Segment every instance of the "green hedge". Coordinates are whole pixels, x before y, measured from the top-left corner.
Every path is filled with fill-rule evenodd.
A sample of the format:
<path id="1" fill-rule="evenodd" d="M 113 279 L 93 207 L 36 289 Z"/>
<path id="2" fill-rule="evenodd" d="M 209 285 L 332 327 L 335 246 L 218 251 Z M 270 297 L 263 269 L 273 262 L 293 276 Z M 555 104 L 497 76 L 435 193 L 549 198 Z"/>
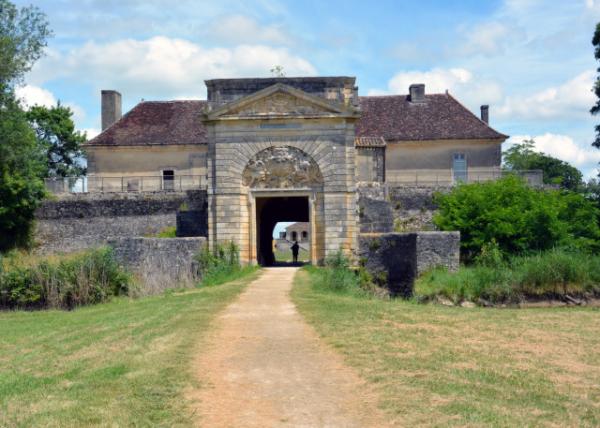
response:
<path id="1" fill-rule="evenodd" d="M 75 307 L 103 302 L 114 296 L 127 294 L 131 285 L 131 277 L 117 263 L 110 248 L 104 247 L 72 255 L 39 257 L 18 253 L 13 253 L 0 259 L 0 308 L 40 309 L 45 308 L 54 308 L 71 309 Z"/>
<path id="2" fill-rule="evenodd" d="M 524 257 L 514 257 L 505 262 L 501 260 L 494 263 L 480 261 L 471 267 L 461 267 L 458 272 L 453 273 L 443 269 L 437 269 L 423 275 L 417 280 L 414 293 L 416 298 L 422 300 L 431 300 L 439 295 L 458 303 L 466 300 L 476 302 L 482 299 L 494 303 L 516 303 L 528 298 L 542 298 L 546 297 L 563 298 L 567 295 L 576 296 L 589 295 L 600 296 L 600 256 L 554 249 L 546 252 Z"/>

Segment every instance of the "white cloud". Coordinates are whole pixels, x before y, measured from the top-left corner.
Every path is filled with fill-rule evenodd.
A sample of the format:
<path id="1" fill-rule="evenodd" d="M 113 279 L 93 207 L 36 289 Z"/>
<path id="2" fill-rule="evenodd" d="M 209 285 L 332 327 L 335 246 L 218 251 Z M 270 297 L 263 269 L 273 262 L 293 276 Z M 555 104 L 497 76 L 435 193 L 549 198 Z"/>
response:
<path id="1" fill-rule="evenodd" d="M 16 96 L 21 99 L 25 107 L 28 108 L 36 105 L 48 107 L 55 106 L 57 101 L 53 94 L 49 91 L 40 87 L 33 85 L 25 85 L 16 89 Z"/>
<path id="2" fill-rule="evenodd" d="M 465 56 L 480 54 L 486 56 L 493 56 L 505 52 L 508 46 L 519 40 L 524 40 L 525 36 L 525 32 L 513 25 L 497 21 L 483 22 L 471 28 L 460 30 L 464 38 L 462 44 L 455 48 L 451 49 L 452 53 L 456 53 Z"/>
<path id="3" fill-rule="evenodd" d="M 587 177 L 592 176 L 600 161 L 600 150 L 593 147 L 588 143 L 580 144 L 576 143 L 570 136 L 550 133 L 535 136 L 527 135 L 520 135 L 511 137 L 505 144 L 504 150 L 515 144 L 521 143 L 525 140 L 533 139 L 536 142 L 535 147 L 536 151 L 545 153 L 549 155 L 565 161 L 582 170 Z"/>
<path id="4" fill-rule="evenodd" d="M 594 80 L 594 75 L 593 71 L 586 71 L 561 85 L 550 87 L 541 91 L 528 95 L 519 95 L 507 97 L 504 103 L 498 110 L 498 114 L 505 117 L 514 117 L 531 119 L 540 118 L 548 119 L 578 116 L 583 113 L 587 115 L 589 109 L 594 102 L 594 95 L 592 92 L 592 88 Z"/>
<path id="5" fill-rule="evenodd" d="M 473 109 L 477 108 L 480 104 L 491 104 L 499 102 L 502 98 L 502 91 L 499 85 L 494 82 L 474 76 L 472 72 L 463 68 L 451 68 L 449 69 L 437 68 L 427 71 L 402 71 L 393 76 L 388 83 L 388 88 L 386 91 L 379 89 L 374 89 L 369 91 L 369 95 L 381 95 L 386 93 L 393 94 L 407 94 L 410 85 L 414 83 L 424 83 L 426 87 L 426 93 L 442 93 L 447 90 L 468 106 Z"/>
<path id="6" fill-rule="evenodd" d="M 93 85 L 98 89 L 114 88 L 120 90 L 125 96 L 140 98 L 158 97 L 179 98 L 183 97 L 200 98 L 205 94 L 204 80 L 213 78 L 268 76 L 273 65 L 282 65 L 287 75 L 314 75 L 317 71 L 310 62 L 289 52 L 286 48 L 277 48 L 261 45 L 242 45 L 231 48 L 207 48 L 183 39 L 160 37 L 154 37 L 141 41 L 129 39 L 103 44 L 91 42 L 65 53 L 54 52 L 39 62 L 32 72 L 30 79 L 36 82 L 61 78 L 71 79 Z"/>
<path id="7" fill-rule="evenodd" d="M 212 21 L 205 32 L 206 36 L 225 43 L 232 44 L 264 43 L 282 45 L 288 45 L 293 43 L 293 37 L 289 35 L 287 31 L 279 25 L 270 25 L 264 26 L 259 24 L 256 20 L 244 15 L 235 14 L 223 16 Z"/>

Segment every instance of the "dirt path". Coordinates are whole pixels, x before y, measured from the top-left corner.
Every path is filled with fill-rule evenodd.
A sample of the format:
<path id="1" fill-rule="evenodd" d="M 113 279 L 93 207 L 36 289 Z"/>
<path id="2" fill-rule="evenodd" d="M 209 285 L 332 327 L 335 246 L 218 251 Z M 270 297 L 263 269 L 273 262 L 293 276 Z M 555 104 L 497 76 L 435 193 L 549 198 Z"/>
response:
<path id="1" fill-rule="evenodd" d="M 375 398 L 353 371 L 344 365 L 339 356 L 322 344 L 316 334 L 299 315 L 289 296 L 295 269 L 291 268 L 267 268 L 258 279 L 252 282 L 239 298 L 222 313 L 209 340 L 207 349 L 200 353 L 195 365 L 197 376 L 203 387 L 190 397 L 197 403 L 197 425 L 208 427 L 262 427 L 285 426 L 320 427 L 384 427 L 375 403 Z"/>

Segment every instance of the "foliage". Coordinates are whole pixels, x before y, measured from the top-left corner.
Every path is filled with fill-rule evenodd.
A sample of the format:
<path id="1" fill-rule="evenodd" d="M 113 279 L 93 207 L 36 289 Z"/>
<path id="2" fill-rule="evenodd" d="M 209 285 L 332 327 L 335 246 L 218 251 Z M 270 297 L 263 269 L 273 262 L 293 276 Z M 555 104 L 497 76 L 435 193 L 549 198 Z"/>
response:
<path id="1" fill-rule="evenodd" d="M 31 69 L 36 60 L 40 58 L 43 53 L 43 49 L 47 44 L 47 40 L 52 34 L 48 27 L 48 22 L 45 15 L 36 7 L 30 6 L 19 9 L 8 0 L 0 0 L 0 88 L 2 93 L 11 92 L 14 84 L 20 82 L 24 74 Z"/>
<path id="2" fill-rule="evenodd" d="M 591 108 L 590 113 L 593 115 L 597 115 L 600 111 L 600 75 L 596 77 L 594 85 L 593 90 L 595 94 L 598 99 L 593 107 Z M 600 22 L 596 26 L 594 34 L 592 40 L 592 44 L 594 47 L 594 55 L 596 60 L 600 62 Z M 596 133 L 596 137 L 592 145 L 597 148 L 600 148 L 600 125 L 596 125 L 595 129 Z M 600 67 L 596 69 L 599 74 L 600 72 Z"/>
<path id="3" fill-rule="evenodd" d="M 225 245 L 218 243 L 213 252 L 207 247 L 202 248 L 195 257 L 198 271 L 198 275 L 201 279 L 200 286 L 209 286 L 218 285 L 244 276 L 256 270 L 258 268 L 251 266 L 242 267 L 239 258 L 239 249 L 233 241 L 231 241 Z"/>
<path id="4" fill-rule="evenodd" d="M 56 308 L 71 309 L 75 307 L 103 302 L 114 296 L 127 294 L 130 284 L 130 277 L 117 263 L 110 248 L 106 247 L 87 251 L 79 254 L 49 258 L 41 258 L 15 253 L 10 254 L 1 260 L 0 281 L 0 307 L 9 308 Z"/>
<path id="5" fill-rule="evenodd" d="M 81 144 L 86 141 L 86 135 L 76 130 L 72 119 L 73 113 L 69 107 L 65 107 L 58 103 L 57 105 L 49 108 L 42 106 L 33 106 L 26 114 L 29 121 L 35 131 L 38 143 L 46 154 L 47 168 L 46 177 L 73 177 L 85 175 L 86 169 L 81 162 L 83 155 Z"/>
<path id="6" fill-rule="evenodd" d="M 571 190 L 577 190 L 582 183 L 582 174 L 578 169 L 563 161 L 543 153 L 534 152 L 535 140 L 524 140 L 522 144 L 517 144 L 508 149 L 503 155 L 505 166 L 508 169 L 513 171 L 536 170 L 543 170 L 543 183 L 550 184 L 559 185 L 564 188 Z"/>
<path id="7" fill-rule="evenodd" d="M 464 300 L 476 302 L 480 299 L 494 303 L 518 302 L 528 297 L 563 297 L 567 295 L 578 295 L 585 293 L 600 295 L 600 256 L 554 249 L 525 257 L 513 257 L 505 261 L 500 261 L 494 264 L 480 263 L 470 267 L 462 267 L 456 274 L 443 269 L 437 269 L 427 273 L 417 280 L 415 291 L 416 299 L 430 299 L 441 295 L 458 303 Z"/>
<path id="8" fill-rule="evenodd" d="M 518 177 L 509 176 L 502 179 L 483 183 L 463 184 L 457 186 L 449 193 L 435 195 L 439 209 L 433 219 L 436 226 L 442 230 L 459 230 L 461 234 L 461 252 L 464 260 L 470 262 L 480 253 L 484 245 L 496 241 L 499 250 L 505 255 L 524 254 L 550 249 L 557 246 L 563 246 L 588 251 L 597 250 L 600 239 L 600 229 L 598 225 L 599 210 L 582 195 L 564 190 L 543 190 L 530 187 Z"/>
<path id="9" fill-rule="evenodd" d="M 35 136 L 28 123 L 24 113 L 20 108 L 16 100 L 9 100 L 6 95 L 4 104 L 0 106 L 0 252 L 16 247 L 24 247 L 29 245 L 35 210 L 46 193 L 42 177 L 44 173 L 44 165 L 43 156 L 35 140 Z"/>
<path id="10" fill-rule="evenodd" d="M 171 226 L 163 229 L 155 235 L 155 237 L 160 238 L 175 238 L 176 236 L 176 228 L 175 226 Z"/>
<path id="11" fill-rule="evenodd" d="M 374 288 L 373 282 L 371 277 L 365 269 L 361 267 L 357 270 L 351 269 L 349 260 L 345 255 L 341 249 L 335 253 L 327 257 L 323 267 L 318 267 L 308 266 L 304 268 L 309 271 L 314 278 L 313 286 L 317 289 L 323 292 L 330 292 L 342 294 L 358 295 L 365 296 L 373 294 Z"/>
<path id="12" fill-rule="evenodd" d="M 14 95 L 14 86 L 20 82 L 24 74 L 42 54 L 50 33 L 45 16 L 36 8 L 32 6 L 18 9 L 8 0 L 0 0 L 0 252 L 18 246 L 25 246 L 29 244 L 35 210 L 44 195 L 44 185 L 41 179 L 44 173 L 43 157 L 26 117 Z"/>

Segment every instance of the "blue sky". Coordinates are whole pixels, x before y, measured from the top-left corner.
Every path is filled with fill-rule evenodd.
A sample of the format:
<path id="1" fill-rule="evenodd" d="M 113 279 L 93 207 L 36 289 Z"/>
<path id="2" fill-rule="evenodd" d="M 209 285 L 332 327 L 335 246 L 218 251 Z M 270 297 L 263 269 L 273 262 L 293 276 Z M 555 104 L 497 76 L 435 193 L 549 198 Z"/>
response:
<path id="1" fill-rule="evenodd" d="M 361 94 L 405 94 L 410 83 L 426 83 L 428 93 L 449 90 L 475 113 L 481 104 L 490 104 L 491 124 L 497 129 L 512 136 L 510 143 L 534 136 L 540 150 L 566 160 L 584 171 L 587 177 L 595 175 L 600 151 L 590 147 L 597 119 L 587 113 L 595 100 L 591 90 L 596 67 L 590 42 L 596 22 L 600 21 L 600 2 L 596 0 L 414 1 L 288 1 L 266 0 L 249 1 L 85 0 L 33 0 L 47 14 L 56 36 L 50 41 L 46 56 L 38 62 L 18 92 L 27 103 L 51 104 L 58 100 L 74 109 L 77 126 L 93 137 L 100 127 L 100 89 L 117 89 L 123 94 L 125 111 L 142 99 L 151 100 L 205 98 L 205 78 L 268 76 L 273 65 L 282 65 L 287 75 L 356 75 Z"/>

